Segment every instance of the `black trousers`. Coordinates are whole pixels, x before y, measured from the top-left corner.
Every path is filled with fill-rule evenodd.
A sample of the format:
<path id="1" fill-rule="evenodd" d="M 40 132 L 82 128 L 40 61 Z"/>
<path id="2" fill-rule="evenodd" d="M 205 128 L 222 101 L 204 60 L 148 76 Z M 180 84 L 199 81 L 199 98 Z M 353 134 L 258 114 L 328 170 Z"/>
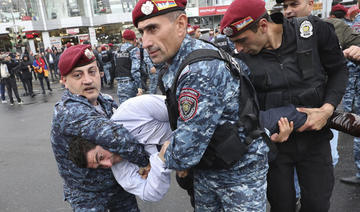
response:
<path id="1" fill-rule="evenodd" d="M 27 93 L 29 92 L 26 82 L 25 84 L 25 80 L 22 74 L 19 74 L 18 76 L 22 83 L 26 94 Z"/>
<path id="2" fill-rule="evenodd" d="M 295 212 L 296 202 L 294 183 L 294 167 L 297 171 L 301 193 L 301 212 L 327 212 L 330 207 L 330 199 L 334 184 L 334 178 L 330 144 L 331 132 L 326 133 L 305 133 L 299 136 L 293 136 L 285 143 L 277 145 L 279 150 L 278 154 L 274 161 L 269 163 L 267 196 L 270 204 L 272 212 Z"/>
<path id="3" fill-rule="evenodd" d="M 51 79 L 54 83 L 55 79 L 58 79 L 58 77 L 55 70 L 55 64 L 54 63 L 50 63 L 49 66 L 49 70 L 51 78 Z"/>
<path id="4" fill-rule="evenodd" d="M 16 79 L 14 78 L 8 77 L 10 78 L 5 78 L 4 81 L 5 85 L 7 89 L 8 95 L 10 102 L 10 103 L 14 103 L 13 96 L 12 97 L 12 92 L 14 92 L 15 96 L 16 97 L 18 102 L 21 102 L 21 99 L 18 92 L 16 81 Z"/>
<path id="5" fill-rule="evenodd" d="M 50 83 L 48 77 L 44 77 L 44 75 L 43 74 L 39 74 L 38 77 L 38 78 L 40 82 L 41 87 L 44 93 L 45 91 L 43 81 L 44 78 L 47 84 L 48 90 L 51 90 L 50 85 Z"/>
<path id="6" fill-rule="evenodd" d="M 31 95 L 33 94 L 33 90 L 32 79 L 30 78 L 24 78 L 24 82 L 26 85 L 28 93 Z"/>

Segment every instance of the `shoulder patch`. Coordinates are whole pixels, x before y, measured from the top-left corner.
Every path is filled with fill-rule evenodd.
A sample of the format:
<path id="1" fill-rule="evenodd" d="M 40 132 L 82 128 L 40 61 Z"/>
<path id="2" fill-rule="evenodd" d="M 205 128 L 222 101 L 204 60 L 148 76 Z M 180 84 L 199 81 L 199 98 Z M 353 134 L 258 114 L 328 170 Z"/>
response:
<path id="1" fill-rule="evenodd" d="M 312 36 L 313 34 L 313 27 L 310 21 L 306 20 L 302 22 L 300 26 L 300 36 L 303 38 L 308 38 Z"/>
<path id="2" fill-rule="evenodd" d="M 182 120 L 185 121 L 189 120 L 193 118 L 197 112 L 198 104 L 198 98 L 200 97 L 200 93 L 197 91 L 191 88 L 182 88 L 180 94 L 178 101 L 178 104 L 179 114 Z"/>

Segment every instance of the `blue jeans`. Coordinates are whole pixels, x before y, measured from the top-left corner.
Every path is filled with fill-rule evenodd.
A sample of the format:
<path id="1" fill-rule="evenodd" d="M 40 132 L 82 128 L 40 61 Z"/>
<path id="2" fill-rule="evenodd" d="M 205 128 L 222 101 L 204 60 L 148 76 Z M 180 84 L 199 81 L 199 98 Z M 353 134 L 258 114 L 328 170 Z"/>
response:
<path id="1" fill-rule="evenodd" d="M 4 101 L 5 99 L 5 83 L 4 83 L 0 81 L 0 86 L 1 100 Z"/>

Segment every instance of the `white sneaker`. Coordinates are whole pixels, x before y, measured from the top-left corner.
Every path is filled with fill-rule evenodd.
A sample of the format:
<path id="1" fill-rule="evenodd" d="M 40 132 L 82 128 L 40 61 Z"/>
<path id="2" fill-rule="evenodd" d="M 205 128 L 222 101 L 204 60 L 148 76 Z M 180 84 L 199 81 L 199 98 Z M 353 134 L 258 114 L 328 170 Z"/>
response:
<path id="1" fill-rule="evenodd" d="M 0 101 L 3 103 L 7 103 L 7 101 L 5 100 Z"/>
<path id="2" fill-rule="evenodd" d="M 21 101 L 17 103 L 20 105 L 25 104 L 23 103 L 25 102 Z"/>
<path id="3" fill-rule="evenodd" d="M 13 104 L 15 103 L 10 103 L 11 106 L 15 105 Z"/>

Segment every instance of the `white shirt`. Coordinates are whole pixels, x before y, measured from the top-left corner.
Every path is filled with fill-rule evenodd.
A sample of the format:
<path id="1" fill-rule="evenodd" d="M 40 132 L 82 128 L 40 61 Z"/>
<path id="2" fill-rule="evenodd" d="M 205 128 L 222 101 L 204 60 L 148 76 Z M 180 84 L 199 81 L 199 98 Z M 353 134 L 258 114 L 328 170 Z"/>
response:
<path id="1" fill-rule="evenodd" d="M 171 139 L 172 133 L 168 119 L 167 109 L 165 103 L 165 97 L 158 95 L 142 95 L 130 99 L 121 104 L 119 108 L 114 113 L 111 119 L 127 128 L 132 135 L 141 143 L 145 145 L 144 147 L 146 151 L 150 156 L 150 161 L 151 169 L 148 175 L 147 179 L 143 179 L 138 173 L 139 167 L 136 165 L 125 160 L 112 166 L 112 171 L 114 176 L 117 181 L 126 191 L 135 195 L 145 201 L 158 201 L 164 197 L 170 186 L 170 176 L 171 170 L 165 168 L 165 164 L 158 156 L 158 151 L 156 145 L 162 144 L 167 140 Z"/>

